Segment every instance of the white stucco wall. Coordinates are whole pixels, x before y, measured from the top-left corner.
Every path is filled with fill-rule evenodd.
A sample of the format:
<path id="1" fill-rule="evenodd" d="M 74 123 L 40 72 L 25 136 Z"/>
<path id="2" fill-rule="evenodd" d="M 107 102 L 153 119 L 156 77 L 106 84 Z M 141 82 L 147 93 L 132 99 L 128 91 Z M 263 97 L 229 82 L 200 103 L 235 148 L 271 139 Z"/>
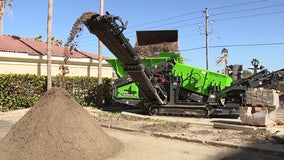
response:
<path id="1" fill-rule="evenodd" d="M 40 63 L 39 59 L 46 60 L 47 56 L 41 56 L 43 57 L 37 56 L 29 55 L 25 53 L 1 52 L 0 53 L 0 74 L 7 74 L 11 73 L 22 74 L 35 74 L 46 75 L 47 71 L 47 64 L 45 63 Z M 70 73 L 66 76 L 92 76 L 97 77 L 98 71 L 97 62 L 99 61 L 95 60 L 92 60 L 92 62 L 90 58 L 70 58 L 68 62 L 70 63 L 74 62 L 76 64 L 72 65 L 68 64 L 67 66 L 69 67 Z M 52 57 L 52 68 L 51 72 L 53 77 L 54 76 L 60 74 L 59 66 L 61 65 L 63 61 L 63 57 Z M 110 67 L 102 67 L 102 77 L 109 77 L 109 78 L 113 77 L 113 71 L 112 67 L 108 66 Z M 104 60 L 101 64 L 105 65 L 108 63 Z"/>

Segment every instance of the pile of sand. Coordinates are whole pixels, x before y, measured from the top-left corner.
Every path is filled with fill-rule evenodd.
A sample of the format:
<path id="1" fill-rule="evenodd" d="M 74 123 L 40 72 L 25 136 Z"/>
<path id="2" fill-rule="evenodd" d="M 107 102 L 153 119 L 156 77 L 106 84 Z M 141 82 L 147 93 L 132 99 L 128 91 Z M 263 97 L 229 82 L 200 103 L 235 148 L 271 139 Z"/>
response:
<path id="1" fill-rule="evenodd" d="M 121 144 L 115 139 L 107 135 L 96 122 L 94 118 L 77 103 L 71 97 L 65 90 L 56 87 L 51 89 L 42 96 L 38 103 L 29 110 L 29 112 L 17 122 L 0 142 L 0 159 L 10 160 L 11 159 L 15 160 L 22 159 L 37 160 L 72 159 L 76 160 L 89 159 L 87 160 L 104 159 L 113 156 L 117 151 L 118 153 Z"/>

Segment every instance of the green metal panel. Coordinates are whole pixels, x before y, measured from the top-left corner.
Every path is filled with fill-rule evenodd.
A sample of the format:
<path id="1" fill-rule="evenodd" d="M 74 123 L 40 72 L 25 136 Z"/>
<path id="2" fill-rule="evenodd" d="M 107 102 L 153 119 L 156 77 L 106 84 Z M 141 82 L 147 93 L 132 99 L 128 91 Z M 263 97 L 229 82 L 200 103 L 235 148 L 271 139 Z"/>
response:
<path id="1" fill-rule="evenodd" d="M 156 65 L 163 62 L 168 60 L 173 59 L 178 63 L 180 63 L 180 55 L 176 53 L 167 52 L 163 52 L 158 55 L 158 57 L 146 58 L 142 58 L 141 60 L 145 63 L 147 67 Z M 105 60 L 113 67 L 113 68 L 119 78 L 129 75 L 128 74 L 123 68 L 123 65 L 118 59 L 114 58 L 109 58 Z"/>
<path id="2" fill-rule="evenodd" d="M 158 57 L 147 58 L 143 58 L 141 59 L 145 64 L 147 67 L 156 65 L 163 62 L 168 60 L 173 59 L 178 63 L 180 63 L 180 55 L 176 53 L 166 52 L 158 54 Z M 116 97 L 119 98 L 140 98 L 139 95 L 139 89 L 137 85 L 133 82 L 133 83 L 123 86 L 119 87 L 116 92 Z M 129 74 L 125 71 L 124 71 L 122 62 L 120 61 L 116 58 L 109 58 L 105 60 L 113 67 L 113 68 L 119 78 L 127 76 Z"/>
<path id="3" fill-rule="evenodd" d="M 135 83 L 131 83 L 129 84 L 128 84 L 124 86 L 119 87 L 117 90 L 116 97 L 119 98 L 139 98 L 139 90 L 136 84 Z"/>
<path id="4" fill-rule="evenodd" d="M 105 60 L 112 66 L 118 77 L 119 78 L 121 78 L 129 74 L 125 71 L 124 71 L 122 62 L 115 58 L 109 58 Z"/>
<path id="5" fill-rule="evenodd" d="M 204 95 L 208 96 L 208 87 L 218 86 L 220 90 L 224 89 L 231 86 L 233 79 L 229 76 L 222 74 L 210 71 L 195 67 L 182 64 L 180 55 L 176 53 L 164 52 L 165 53 L 160 53 L 158 57 L 147 58 L 143 58 L 142 61 L 148 66 L 153 66 L 165 61 L 172 59 L 174 59 L 176 63 L 171 73 L 175 76 L 181 76 L 183 80 L 182 87 L 188 90 Z M 138 86 L 134 83 L 132 83 L 125 86 L 118 88 L 117 97 L 122 98 L 139 98 Z M 123 77 L 128 75 L 128 73 L 124 71 L 122 63 L 117 59 L 105 59 L 114 69 L 119 77 Z"/>
<path id="6" fill-rule="evenodd" d="M 226 87 L 230 87 L 233 81 L 233 79 L 229 76 L 222 74 L 210 71 L 195 67 L 190 66 L 183 64 L 179 64 L 179 63 L 174 66 L 174 67 L 172 71 L 173 75 L 177 76 L 181 76 L 183 80 L 182 87 L 188 90 L 190 90 L 203 95 L 207 95 L 208 97 L 208 88 L 210 87 L 217 86 L 222 90 L 226 88 Z"/>
<path id="7" fill-rule="evenodd" d="M 171 52 L 161 52 L 158 57 L 167 57 L 167 60 L 173 59 L 177 62 L 175 63 L 181 63 L 181 58 L 180 54 Z"/>

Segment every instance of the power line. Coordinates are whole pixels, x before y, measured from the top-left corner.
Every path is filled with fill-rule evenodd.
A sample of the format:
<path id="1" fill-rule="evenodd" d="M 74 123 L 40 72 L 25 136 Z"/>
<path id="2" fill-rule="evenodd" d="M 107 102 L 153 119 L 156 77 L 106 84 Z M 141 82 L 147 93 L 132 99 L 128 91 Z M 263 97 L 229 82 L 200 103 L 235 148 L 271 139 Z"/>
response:
<path id="1" fill-rule="evenodd" d="M 192 23 L 178 26 L 172 27 L 165 27 L 163 28 L 164 30 L 168 29 L 168 30 L 180 28 L 191 26 L 198 25 L 202 22 L 195 22 L 197 23 Z M 152 27 L 140 29 L 143 30 L 157 28 L 159 27 L 166 26 L 165 24 L 161 25 L 159 25 Z M 126 38 L 129 38 L 127 39 L 135 38 L 135 35 L 133 35 Z M 132 33 L 126 33 L 123 35 L 135 34 L 135 32 L 130 32 Z"/>
<path id="2" fill-rule="evenodd" d="M 164 30 L 165 29 L 172 29 L 181 28 L 189 26 L 197 25 L 201 23 L 201 22 L 196 23 L 192 23 L 183 25 L 177 25 L 179 26 L 169 28 L 168 25 L 184 22 L 196 19 L 203 18 L 199 16 L 200 17 L 193 17 L 193 18 L 176 21 L 163 24 L 145 28 L 143 29 L 151 29 L 160 27 L 164 27 Z M 134 28 L 140 26 L 144 26 L 152 24 L 169 20 L 176 18 L 183 17 L 188 15 L 200 13 L 202 11 L 194 11 L 196 12 L 192 12 L 180 15 L 174 16 L 167 18 L 154 21 L 130 27 L 129 26 L 127 31 L 129 31 L 129 28 Z M 252 15 L 240 16 L 235 17 L 223 18 L 215 20 L 216 21 L 221 21 L 234 19 L 243 18 L 254 17 L 258 16 L 262 16 L 274 14 L 279 14 L 284 12 L 284 11 L 277 11 L 279 12 L 275 12 L 256 14 Z M 257 1 L 243 3 L 218 7 L 210 9 L 211 10 L 215 10 L 223 8 L 234 7 L 243 5 L 259 3 L 261 2 L 268 1 L 266 0 L 259 0 Z M 272 5 L 274 6 L 269 6 L 256 8 L 246 9 L 249 10 L 254 10 L 268 8 L 276 6 L 277 5 Z M 227 14 L 231 12 L 225 12 L 216 14 L 214 15 L 218 15 Z M 233 11 L 234 13 L 243 12 L 246 10 L 236 10 L 238 11 Z M 136 34 L 133 32 L 126 32 L 126 34 Z M 84 40 L 83 43 L 88 43 L 88 40 Z M 280 6 L 283 5 L 284 5 L 284 4 L 280 4 Z M 132 38 L 136 36 L 131 36 Z M 166 25 L 168 27 L 166 28 L 165 28 Z M 84 36 L 83 40 L 85 38 Z M 87 45 L 82 45 L 85 46 Z"/>
<path id="3" fill-rule="evenodd" d="M 259 1 L 255 1 L 243 3 L 236 4 L 224 6 L 212 8 L 209 9 L 211 10 L 215 10 L 227 8 L 239 6 L 244 5 L 253 4 L 262 2 L 267 1 L 269 0 L 257 0 Z"/>
<path id="4" fill-rule="evenodd" d="M 144 29 L 148 29 L 157 28 L 163 26 L 174 24 L 175 24 L 188 21 L 196 19 L 200 19 L 204 16 L 200 16 L 198 17 L 187 19 L 176 21 L 163 24 L 159 25 L 146 28 L 142 28 Z"/>
<path id="5" fill-rule="evenodd" d="M 225 45 L 209 46 L 209 48 L 221 48 L 236 47 L 243 47 L 258 46 L 269 46 L 280 45 L 284 45 L 284 42 L 277 42 L 275 43 L 266 43 L 250 44 L 241 44 Z M 197 48 L 193 48 L 181 50 L 181 52 L 193 50 L 205 49 L 207 47 L 195 47 Z"/>
<path id="6" fill-rule="evenodd" d="M 264 16 L 268 15 L 277 14 L 284 13 L 284 11 L 280 11 L 276 12 L 273 12 L 265 13 L 250 15 L 242 16 L 232 17 L 220 19 L 213 20 L 216 21 L 232 20 L 234 19 L 245 18 L 260 16 Z M 167 29 L 171 29 L 182 28 L 184 27 L 197 25 L 201 23 L 202 22 L 197 22 L 199 23 L 192 23 L 178 26 L 169 28 L 164 28 Z M 85 46 L 89 46 L 93 44 L 90 44 L 87 42 L 90 42 L 96 39 L 91 38 L 91 40 L 84 40 L 79 43 L 81 44 L 88 43 L 89 44 L 83 45 L 81 45 L 81 47 Z M 134 36 L 129 36 L 131 37 L 127 37 L 130 39 L 136 37 Z M 165 25 L 161 25 L 159 26 L 154 26 L 157 27 L 163 26 Z M 148 28 L 146 29 L 150 29 L 152 28 Z M 132 34 L 134 34 L 133 32 Z"/>
<path id="7" fill-rule="evenodd" d="M 213 15 L 216 16 L 216 15 L 229 14 L 235 13 L 246 12 L 256 10 L 264 9 L 277 7 L 282 6 L 284 5 L 284 4 L 276 4 L 278 5 L 274 5 L 262 7 L 247 9 L 245 9 L 233 11 L 223 12 L 215 14 Z"/>
<path id="8" fill-rule="evenodd" d="M 214 16 L 217 15 L 228 14 L 233 13 L 237 13 L 254 10 L 263 9 L 269 8 L 276 7 L 284 5 L 284 4 L 279 4 L 270 6 L 254 8 L 243 10 L 239 10 L 235 11 L 225 12 L 214 14 Z M 259 16 L 266 15 L 276 14 L 283 13 L 284 11 L 280 11 L 276 12 L 264 13 L 259 14 L 243 16 L 234 17 L 226 18 L 215 20 L 216 21 L 220 21 L 234 19 L 242 18 Z M 193 18 L 176 21 L 163 24 L 150 27 L 144 28 L 142 29 L 149 29 L 156 28 L 168 25 L 184 22 L 191 20 L 198 19 L 202 18 L 202 16 L 198 16 L 200 17 L 195 17 Z M 163 19 L 147 23 L 130 27 L 127 29 L 131 28 L 148 25 L 171 19 L 178 17 L 181 17 L 189 14 L 182 14 L 184 15 L 175 16 L 165 19 Z M 244 3 L 233 5 L 225 6 L 216 8 L 212 8 L 215 9 L 229 7 L 238 6 L 247 4 L 260 3 L 258 2 L 268 1 L 266 0 L 262 0 L 260 1 L 256 1 L 252 2 Z M 193 25 L 200 24 L 201 22 L 197 23 L 193 23 L 185 25 L 174 27 L 176 28 L 180 28 Z M 193 12 L 191 13 L 196 13 L 201 11 L 196 11 L 198 12 Z M 211 8 L 210 10 L 212 10 Z"/>
<path id="9" fill-rule="evenodd" d="M 246 18 L 251 17 L 264 16 L 268 15 L 277 14 L 284 13 L 284 11 L 279 11 L 275 12 L 271 12 L 258 14 L 251 15 L 241 16 L 226 18 L 214 20 L 217 21 L 229 20 L 233 19 Z"/>
<path id="10" fill-rule="evenodd" d="M 134 26 L 129 27 L 129 29 L 130 29 L 142 26 L 153 24 L 161 22 L 166 21 L 173 19 L 174 19 L 186 16 L 194 14 L 200 13 L 203 11 L 199 10 L 201 11 L 196 11 L 187 13 L 180 15 L 174 16 L 167 18 L 153 21 L 144 23 L 143 24 L 139 24 Z"/>
<path id="11" fill-rule="evenodd" d="M 211 48 L 215 48 L 226 47 L 239 47 L 254 46 L 270 46 L 274 45 L 272 46 L 277 45 L 284 45 L 284 42 L 279 42 L 277 43 L 266 43 L 252 44 L 244 44 L 230 45 L 223 45 L 215 46 L 211 46 Z"/>
<path id="12" fill-rule="evenodd" d="M 138 27 L 152 24 L 157 23 L 164 21 L 168 21 L 169 20 L 178 18 L 194 14 L 201 13 L 204 11 L 200 10 L 198 11 L 196 11 L 187 13 L 180 15 L 174 16 L 167 18 L 162 19 L 149 22 L 143 23 L 144 24 L 140 24 L 133 26 L 132 26 L 128 28 L 130 29 Z M 253 4 L 266 1 L 268 0 L 259 0 L 257 1 L 249 2 L 237 4 L 224 6 L 212 8 L 212 9 L 210 7 L 210 10 L 215 10 L 220 9 L 232 7 L 244 5 L 251 4 Z"/>

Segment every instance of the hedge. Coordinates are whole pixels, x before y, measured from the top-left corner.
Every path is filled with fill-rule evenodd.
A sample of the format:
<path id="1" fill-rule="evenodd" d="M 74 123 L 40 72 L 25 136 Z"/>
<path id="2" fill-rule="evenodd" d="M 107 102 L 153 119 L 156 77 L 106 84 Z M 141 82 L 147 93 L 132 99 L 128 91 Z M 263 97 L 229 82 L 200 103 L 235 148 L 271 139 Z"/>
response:
<path id="1" fill-rule="evenodd" d="M 29 74 L 0 74 L 0 110 L 3 111 L 15 110 L 17 109 L 28 108 L 34 105 L 44 93 L 47 87 L 46 84 L 47 77 Z M 97 103 L 103 101 L 105 105 L 111 103 L 111 96 L 109 91 L 111 86 L 110 83 L 112 79 L 106 78 L 103 79 L 103 85 L 98 86 L 98 79 L 95 77 L 86 77 L 78 76 L 68 77 L 56 76 L 52 78 L 52 85 L 61 87 L 68 91 L 71 96 L 80 104 L 86 106 L 102 105 L 102 103 Z M 102 97 L 98 99 L 98 93 Z"/>

